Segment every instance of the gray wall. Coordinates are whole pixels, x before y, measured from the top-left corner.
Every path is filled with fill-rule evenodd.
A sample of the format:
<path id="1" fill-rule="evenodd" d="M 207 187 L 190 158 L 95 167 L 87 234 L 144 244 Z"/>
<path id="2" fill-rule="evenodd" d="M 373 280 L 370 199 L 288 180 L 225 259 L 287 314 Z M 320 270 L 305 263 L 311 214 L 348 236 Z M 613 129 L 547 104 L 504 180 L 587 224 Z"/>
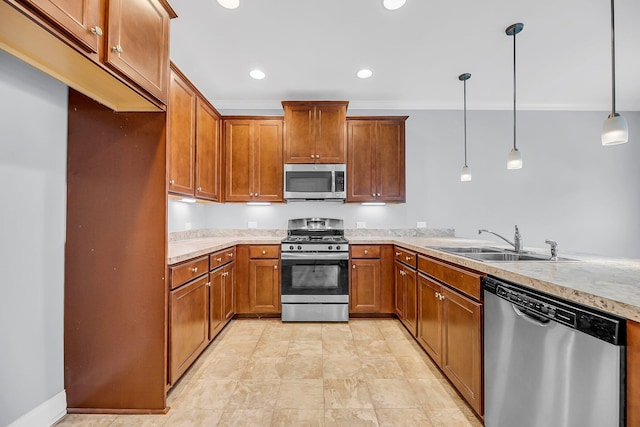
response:
<path id="1" fill-rule="evenodd" d="M 2 296 L 0 300 L 0 382 L 0 426 L 6 425 L 63 391 L 63 311 L 66 175 L 67 109 L 67 87 L 0 50 L 0 182 L 0 237 L 0 261 L 2 265 Z"/>
<path id="2" fill-rule="evenodd" d="M 292 203 L 285 205 L 259 206 L 207 204 L 190 205 L 172 200 L 169 205 L 169 231 L 184 230 L 188 221 L 192 228 L 245 228 L 248 221 L 258 221 L 258 228 L 285 228 L 287 218 L 310 216 L 333 216 L 345 219 L 346 228 L 355 228 L 357 221 L 366 221 L 368 228 L 414 228 L 417 221 L 426 221 L 429 228 L 455 228 L 457 237 L 477 237 L 478 228 L 487 228 L 511 238 L 515 224 L 519 225 L 526 247 L 545 247 L 544 239 L 558 240 L 560 251 L 582 252 L 614 256 L 639 257 L 640 218 L 640 169 L 636 166 L 640 155 L 640 112 L 622 112 L 628 121 L 631 141 L 624 145 L 603 147 L 600 142 L 600 130 L 607 112 L 518 111 L 518 147 L 523 155 L 524 169 L 513 171 L 506 170 L 506 157 L 513 143 L 513 111 L 468 111 L 468 162 L 473 174 L 473 182 L 459 182 L 459 174 L 464 162 L 462 111 L 358 111 L 349 109 L 349 115 L 409 115 L 406 131 L 407 149 L 407 204 L 378 207 L 321 203 Z M 223 114 L 282 114 L 277 111 L 222 111 Z"/>

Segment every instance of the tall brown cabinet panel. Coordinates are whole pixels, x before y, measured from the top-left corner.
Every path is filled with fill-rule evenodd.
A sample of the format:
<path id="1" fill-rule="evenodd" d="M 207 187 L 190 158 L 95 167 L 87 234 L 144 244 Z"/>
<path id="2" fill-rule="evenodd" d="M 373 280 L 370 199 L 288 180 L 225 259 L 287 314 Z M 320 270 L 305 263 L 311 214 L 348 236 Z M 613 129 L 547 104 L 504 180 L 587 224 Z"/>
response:
<path id="1" fill-rule="evenodd" d="M 405 127 L 406 116 L 399 117 L 370 117 L 348 118 L 347 123 L 348 132 L 347 157 L 347 202 L 404 202 L 406 197 L 405 186 Z"/>
<path id="2" fill-rule="evenodd" d="M 193 197 L 195 188 L 195 148 L 196 126 L 196 106 L 197 96 L 193 88 L 179 72 L 171 70 L 169 103 L 167 112 L 168 118 L 167 122 L 169 146 L 169 192 Z"/>
<path id="3" fill-rule="evenodd" d="M 226 164 L 225 201 L 230 202 L 251 202 L 256 201 L 283 202 L 282 126 L 282 117 L 267 118 L 229 117 L 224 120 L 224 132 Z"/>
<path id="4" fill-rule="evenodd" d="M 635 426 L 640 425 L 640 324 L 631 320 L 627 320 L 627 386 L 626 395 L 627 403 L 626 408 L 627 422 L 627 426 Z"/>
<path id="5" fill-rule="evenodd" d="M 64 375 L 68 412 L 143 412 L 165 412 L 166 362 L 167 291 L 166 270 L 167 227 L 165 113 L 116 113 L 70 89 L 68 107 L 67 204 L 65 260 L 64 343 Z"/>
<path id="6" fill-rule="evenodd" d="M 200 199 L 204 199 L 212 201 L 222 201 L 222 197 L 221 193 L 222 187 L 221 182 L 222 176 L 221 135 L 221 120 L 218 114 L 203 98 L 199 97 L 196 103 L 196 143 L 195 196 Z"/>
<path id="7" fill-rule="evenodd" d="M 285 127 L 284 132 L 284 163 L 346 163 L 346 114 L 348 101 L 282 101 Z"/>

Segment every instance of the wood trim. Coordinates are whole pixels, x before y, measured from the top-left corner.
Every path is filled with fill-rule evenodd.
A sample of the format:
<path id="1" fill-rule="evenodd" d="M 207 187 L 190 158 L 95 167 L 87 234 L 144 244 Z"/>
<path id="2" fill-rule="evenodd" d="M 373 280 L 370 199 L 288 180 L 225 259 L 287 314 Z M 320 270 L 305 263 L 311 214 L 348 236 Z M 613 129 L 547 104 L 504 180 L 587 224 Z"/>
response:
<path id="1" fill-rule="evenodd" d="M 627 320 L 626 329 L 627 327 L 627 345 L 626 352 L 627 362 L 626 366 L 627 372 L 626 401 L 626 408 L 627 426 L 640 426 L 640 323 L 629 320 Z"/>

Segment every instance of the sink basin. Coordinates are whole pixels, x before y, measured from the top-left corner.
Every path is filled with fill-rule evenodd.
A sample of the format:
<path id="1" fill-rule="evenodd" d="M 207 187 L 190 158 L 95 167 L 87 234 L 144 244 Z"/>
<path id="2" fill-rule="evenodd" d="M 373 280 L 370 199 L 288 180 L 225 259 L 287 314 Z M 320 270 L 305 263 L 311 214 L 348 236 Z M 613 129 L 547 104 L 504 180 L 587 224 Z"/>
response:
<path id="1" fill-rule="evenodd" d="M 429 248 L 451 253 L 481 261 L 496 262 L 544 261 L 550 262 L 577 261 L 577 260 L 568 258 L 560 257 L 556 260 L 550 261 L 550 255 L 523 252 L 517 253 L 509 250 L 490 247 L 440 247 L 430 246 Z"/>
<path id="2" fill-rule="evenodd" d="M 504 250 L 498 248 L 486 247 L 444 247 L 428 246 L 428 248 L 439 250 L 445 252 L 453 253 L 458 254 L 471 254 L 494 253 L 500 253 L 504 251 Z"/>

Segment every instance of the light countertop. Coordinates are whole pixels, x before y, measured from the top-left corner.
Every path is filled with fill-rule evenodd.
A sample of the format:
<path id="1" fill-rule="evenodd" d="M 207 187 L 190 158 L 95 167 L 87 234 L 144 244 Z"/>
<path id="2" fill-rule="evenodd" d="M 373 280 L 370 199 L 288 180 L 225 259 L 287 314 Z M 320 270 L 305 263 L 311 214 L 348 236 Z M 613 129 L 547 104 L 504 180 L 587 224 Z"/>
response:
<path id="1" fill-rule="evenodd" d="M 560 255 L 580 260 L 573 262 L 483 262 L 429 248 L 431 246 L 482 246 L 505 247 L 492 241 L 473 240 L 450 237 L 353 236 L 349 238 L 350 244 L 395 244 L 422 254 L 431 256 L 514 282 L 630 319 L 640 322 L 640 259 L 623 259 L 571 253 L 560 253 Z M 279 244 L 282 237 L 270 236 L 233 237 L 207 237 L 173 241 L 169 242 L 168 253 L 168 261 L 169 265 L 239 244 Z M 547 254 L 548 248 L 528 248 L 524 249 Z"/>

